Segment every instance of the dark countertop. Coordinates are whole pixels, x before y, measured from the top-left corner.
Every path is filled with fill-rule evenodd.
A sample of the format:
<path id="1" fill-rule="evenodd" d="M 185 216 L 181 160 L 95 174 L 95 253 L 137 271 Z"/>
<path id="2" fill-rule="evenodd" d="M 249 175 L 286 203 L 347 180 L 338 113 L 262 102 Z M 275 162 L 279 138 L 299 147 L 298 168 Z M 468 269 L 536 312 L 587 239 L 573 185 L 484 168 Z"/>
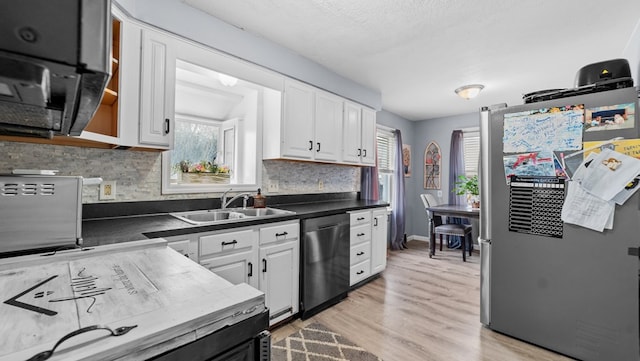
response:
<path id="1" fill-rule="evenodd" d="M 293 211 L 296 215 L 273 216 L 256 219 L 245 219 L 203 226 L 193 225 L 178 219 L 166 213 L 161 213 L 98 218 L 83 220 L 82 225 L 83 246 L 87 247 L 139 240 L 148 238 L 165 237 L 227 229 L 297 219 L 304 219 L 342 213 L 350 211 L 389 206 L 387 202 L 351 199 L 345 200 L 317 201 L 305 203 L 279 204 L 268 204 L 268 207 Z"/>

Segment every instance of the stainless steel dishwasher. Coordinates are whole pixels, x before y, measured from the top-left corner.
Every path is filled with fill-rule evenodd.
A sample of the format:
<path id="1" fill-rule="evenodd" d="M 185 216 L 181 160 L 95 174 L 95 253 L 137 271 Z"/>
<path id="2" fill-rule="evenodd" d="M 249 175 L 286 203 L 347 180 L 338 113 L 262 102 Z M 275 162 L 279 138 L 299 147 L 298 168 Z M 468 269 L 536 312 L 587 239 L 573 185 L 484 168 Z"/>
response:
<path id="1" fill-rule="evenodd" d="M 301 318 L 305 319 L 321 311 L 345 298 L 349 289 L 349 278 L 350 232 L 349 215 L 345 213 L 336 215 L 313 218 L 302 220 L 301 229 L 302 235 L 301 254 L 300 301 Z"/>

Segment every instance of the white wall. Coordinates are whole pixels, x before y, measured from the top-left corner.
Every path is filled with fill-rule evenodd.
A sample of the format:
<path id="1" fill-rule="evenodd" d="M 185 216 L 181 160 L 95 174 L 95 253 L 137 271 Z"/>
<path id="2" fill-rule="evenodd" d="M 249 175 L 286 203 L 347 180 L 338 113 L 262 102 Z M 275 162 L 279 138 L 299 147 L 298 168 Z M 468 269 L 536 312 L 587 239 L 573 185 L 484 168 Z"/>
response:
<path id="1" fill-rule="evenodd" d="M 461 115 L 420 121 L 413 124 L 411 141 L 413 155 L 412 166 L 414 175 L 411 179 L 410 186 L 407 187 L 407 212 L 410 216 L 412 227 L 406 231 L 408 235 L 428 236 L 428 222 L 424 207 L 419 197 L 420 193 L 431 193 L 442 203 L 447 203 L 450 191 L 449 176 L 449 159 L 452 130 L 479 126 L 479 112 Z M 442 154 L 441 173 L 441 196 L 438 196 L 438 190 L 424 190 L 423 168 L 424 160 L 424 152 L 428 144 L 434 140 L 440 146 Z"/>
<path id="2" fill-rule="evenodd" d="M 412 145 L 412 156 L 415 160 L 416 154 L 413 145 L 412 136 L 415 124 L 414 123 L 395 114 L 384 110 L 378 112 L 376 118 L 377 124 L 383 125 L 395 129 L 399 129 L 401 133 L 403 143 Z M 412 185 L 412 180 L 416 178 L 421 173 L 420 168 L 416 169 L 412 163 L 412 176 L 404 179 L 405 181 L 405 210 L 406 214 L 405 231 L 406 235 L 412 235 L 411 230 L 413 227 L 413 218 L 410 214 L 412 211 L 411 203 Z"/>
<path id="3" fill-rule="evenodd" d="M 377 123 L 396 129 L 400 129 L 404 144 L 411 144 L 412 154 L 411 164 L 412 172 L 411 177 L 405 178 L 405 190 L 406 220 L 405 231 L 408 236 L 415 236 L 428 237 L 428 219 L 419 195 L 423 193 L 431 193 L 443 203 L 447 203 L 450 187 L 448 179 L 449 175 L 449 159 L 451 135 L 453 130 L 479 126 L 479 112 L 454 116 L 413 122 L 405 119 L 393 113 L 384 110 L 377 113 Z M 427 145 L 434 140 L 441 148 L 442 153 L 441 182 L 441 196 L 438 196 L 438 190 L 424 190 L 424 153 Z"/>

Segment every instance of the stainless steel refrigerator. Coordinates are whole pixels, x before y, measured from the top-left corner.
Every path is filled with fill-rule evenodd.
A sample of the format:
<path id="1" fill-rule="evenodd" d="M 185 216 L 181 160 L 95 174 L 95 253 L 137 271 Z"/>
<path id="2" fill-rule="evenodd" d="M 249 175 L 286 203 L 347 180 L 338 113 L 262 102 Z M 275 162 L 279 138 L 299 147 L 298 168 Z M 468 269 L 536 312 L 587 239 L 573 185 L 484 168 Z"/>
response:
<path id="1" fill-rule="evenodd" d="M 562 222 L 560 214 L 568 183 L 561 177 L 523 176 L 524 180 L 516 185 L 506 179 L 506 157 L 512 156 L 522 162 L 532 161 L 518 151 L 512 138 L 506 147 L 505 121 L 511 115 L 529 111 L 581 104 L 585 110 L 604 109 L 609 106 L 632 103 L 635 110 L 634 120 L 623 129 L 609 130 L 617 127 L 585 128 L 600 125 L 596 119 L 582 125 L 582 142 L 603 141 L 617 137 L 628 139 L 638 138 L 638 91 L 633 87 L 578 95 L 508 107 L 504 105 L 483 108 L 480 114 L 481 140 L 481 216 L 480 235 L 481 257 L 481 322 L 491 329 L 580 360 L 640 360 L 639 309 L 639 293 L 640 201 L 638 191 L 622 205 L 616 205 L 612 229 L 601 232 Z M 523 132 L 522 128 L 517 128 L 509 121 L 509 131 Z M 580 151 L 567 149 L 560 156 Z M 582 159 L 581 154 L 571 160 Z M 558 137 L 557 133 L 547 137 Z"/>

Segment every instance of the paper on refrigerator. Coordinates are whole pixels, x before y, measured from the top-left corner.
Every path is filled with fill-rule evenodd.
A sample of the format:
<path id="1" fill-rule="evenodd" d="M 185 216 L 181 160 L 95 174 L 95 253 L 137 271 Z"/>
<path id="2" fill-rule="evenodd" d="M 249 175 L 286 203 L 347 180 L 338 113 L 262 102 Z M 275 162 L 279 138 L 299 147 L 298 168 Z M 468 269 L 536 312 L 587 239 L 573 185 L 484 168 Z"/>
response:
<path id="1" fill-rule="evenodd" d="M 567 183 L 567 193 L 561 214 L 561 218 L 563 222 L 577 225 L 590 229 L 601 232 L 605 229 L 612 229 L 615 209 L 615 203 L 612 201 L 608 201 L 597 197 L 587 192 L 580 186 L 579 182 L 574 180 Z"/>
<path id="2" fill-rule="evenodd" d="M 618 193 L 622 192 L 629 183 L 633 181 L 640 172 L 640 160 L 609 149 L 605 149 L 592 158 L 590 153 L 588 159 L 592 159 L 591 164 L 584 170 L 584 174 L 580 175 L 580 182 L 583 189 L 593 195 L 608 201 L 613 199 Z"/>
<path id="3" fill-rule="evenodd" d="M 561 218 L 564 222 L 578 225 L 601 232 L 605 229 L 613 229 L 613 224 L 615 209 L 615 203 L 611 201 L 606 201 L 587 192 L 581 187 L 581 183 L 585 177 L 589 177 L 589 168 L 593 163 L 598 154 L 594 153 L 589 153 L 573 174 L 572 181 L 567 184 L 568 191 L 562 208 Z M 603 225 L 605 219 L 607 221 Z"/>
<path id="4" fill-rule="evenodd" d="M 578 150 L 582 148 L 584 104 L 559 107 L 537 109 L 504 115 L 503 148 L 503 153 L 522 153 L 540 151 Z"/>

